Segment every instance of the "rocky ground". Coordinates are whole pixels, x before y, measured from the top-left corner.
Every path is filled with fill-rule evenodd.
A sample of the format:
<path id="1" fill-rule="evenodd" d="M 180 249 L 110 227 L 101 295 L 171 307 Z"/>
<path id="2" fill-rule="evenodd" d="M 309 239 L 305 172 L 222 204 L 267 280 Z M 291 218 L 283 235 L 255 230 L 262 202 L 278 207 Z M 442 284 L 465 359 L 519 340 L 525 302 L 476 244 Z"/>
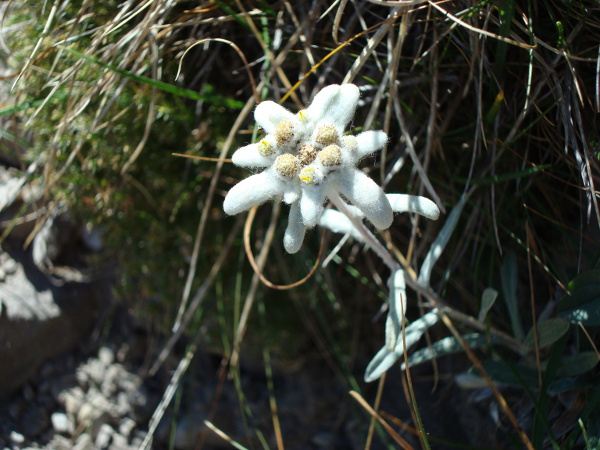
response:
<path id="1" fill-rule="evenodd" d="M 9 398 L 5 400 L 0 416 L 0 447 L 13 449 L 30 448 L 65 449 L 139 449 L 146 434 L 139 426 L 147 422 L 157 402 L 157 393 L 152 394 L 141 377 L 127 370 L 123 362 L 124 354 L 109 347 L 101 347 L 96 355 L 86 358 L 80 348 L 45 363 L 34 377 Z"/>

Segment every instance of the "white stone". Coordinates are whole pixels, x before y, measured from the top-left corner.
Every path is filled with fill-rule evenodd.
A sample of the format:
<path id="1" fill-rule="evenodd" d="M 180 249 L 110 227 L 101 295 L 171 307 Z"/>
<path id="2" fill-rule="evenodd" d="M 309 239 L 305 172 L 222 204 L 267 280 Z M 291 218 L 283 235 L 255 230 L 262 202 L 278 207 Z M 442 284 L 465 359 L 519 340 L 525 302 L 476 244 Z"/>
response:
<path id="1" fill-rule="evenodd" d="M 132 433 L 136 426 L 136 422 L 132 419 L 128 418 L 124 418 L 120 424 L 119 427 L 119 434 L 129 439 L 130 438 Z"/>
<path id="2" fill-rule="evenodd" d="M 106 366 L 107 366 L 111 365 L 114 361 L 114 353 L 111 349 L 106 347 L 103 347 L 99 350 L 98 355 L 98 359 Z"/>
<path id="3" fill-rule="evenodd" d="M 20 444 L 24 442 L 25 441 L 25 437 L 21 434 L 15 431 L 11 431 L 10 436 L 11 443 L 12 442 L 16 444 Z"/>
<path id="4" fill-rule="evenodd" d="M 127 439 L 123 436 L 116 433 L 112 435 L 112 441 L 109 448 L 111 450 L 124 450 L 129 448 L 127 441 Z"/>
<path id="5" fill-rule="evenodd" d="M 51 421 L 53 428 L 57 433 L 64 434 L 73 434 L 73 425 L 66 414 L 62 412 L 54 412 L 51 416 Z"/>
<path id="6" fill-rule="evenodd" d="M 95 440 L 95 444 L 96 448 L 101 449 L 106 449 L 109 447 L 114 431 L 110 425 L 106 424 L 102 424 L 99 429 L 98 433 Z"/>

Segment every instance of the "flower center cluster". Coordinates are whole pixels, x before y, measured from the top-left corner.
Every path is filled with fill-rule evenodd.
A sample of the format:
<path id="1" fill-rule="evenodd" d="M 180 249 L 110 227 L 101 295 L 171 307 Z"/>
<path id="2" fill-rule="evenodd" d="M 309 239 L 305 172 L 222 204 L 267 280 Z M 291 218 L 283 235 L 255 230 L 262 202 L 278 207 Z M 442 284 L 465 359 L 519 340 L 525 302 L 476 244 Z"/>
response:
<path id="1" fill-rule="evenodd" d="M 319 124 L 313 128 L 310 123 L 307 110 L 302 110 L 296 114 L 296 120 L 283 120 L 277 124 L 273 135 L 268 135 L 258 143 L 258 150 L 261 155 L 267 157 L 278 154 L 274 164 L 276 171 L 282 178 L 290 180 L 297 179 L 304 184 L 319 184 L 332 172 L 341 166 L 343 152 L 356 150 L 357 142 L 354 136 L 341 136 L 336 127 L 330 124 Z"/>

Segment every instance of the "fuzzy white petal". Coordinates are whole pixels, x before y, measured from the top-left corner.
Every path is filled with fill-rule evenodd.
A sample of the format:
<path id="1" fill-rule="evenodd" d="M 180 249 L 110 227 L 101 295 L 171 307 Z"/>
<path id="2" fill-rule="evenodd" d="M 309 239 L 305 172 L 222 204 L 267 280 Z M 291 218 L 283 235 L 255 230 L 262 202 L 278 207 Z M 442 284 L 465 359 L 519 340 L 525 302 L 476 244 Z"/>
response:
<path id="1" fill-rule="evenodd" d="M 302 196 L 300 200 L 300 206 L 302 218 L 304 225 L 311 228 L 315 226 L 323 210 L 323 206 L 326 196 L 322 185 L 312 185 L 304 187 Z"/>
<path id="2" fill-rule="evenodd" d="M 325 116 L 329 117 L 329 111 L 336 99 L 340 89 L 340 85 L 329 85 L 318 92 L 307 109 L 308 120 L 314 124 L 321 120 Z"/>
<path id="3" fill-rule="evenodd" d="M 342 129 L 344 129 L 354 116 L 360 93 L 358 88 L 352 84 L 345 84 L 340 86 L 340 89 L 330 109 L 327 114 L 329 118 L 333 121 L 333 123 Z"/>
<path id="4" fill-rule="evenodd" d="M 291 254 L 298 252 L 302 245 L 304 239 L 306 228 L 302 221 L 302 217 L 299 202 L 296 202 L 291 204 L 290 212 L 288 218 L 288 224 L 284 236 L 284 247 L 287 252 Z"/>
<path id="5" fill-rule="evenodd" d="M 277 125 L 283 120 L 287 120 L 294 121 L 295 115 L 280 105 L 272 101 L 262 101 L 256 108 L 254 114 L 255 120 L 260 127 L 268 134 L 274 134 Z"/>
<path id="6" fill-rule="evenodd" d="M 393 213 L 389 202 L 381 188 L 364 173 L 355 169 L 345 170 L 336 177 L 336 185 L 340 193 L 350 201 L 363 212 L 366 218 L 378 229 L 388 229 L 393 220 Z"/>
<path id="7" fill-rule="evenodd" d="M 358 147 L 356 157 L 356 162 L 382 148 L 386 144 L 388 137 L 385 132 L 381 131 L 366 131 L 357 135 L 356 138 L 358 143 Z"/>
<path id="8" fill-rule="evenodd" d="M 270 199 L 283 194 L 287 189 L 286 183 L 280 179 L 274 174 L 268 170 L 261 173 L 248 177 L 237 184 L 229 191 L 224 200 L 223 207 L 226 214 L 230 215 L 234 215 L 247 210 Z"/>
<path id="9" fill-rule="evenodd" d="M 439 209 L 435 203 L 429 199 L 421 196 L 417 196 L 402 194 L 388 194 L 387 197 L 394 212 L 413 212 L 434 220 L 438 218 L 440 213 Z"/>
<path id="10" fill-rule="evenodd" d="M 308 116 L 310 121 L 314 124 L 322 120 L 332 124 L 340 130 L 343 130 L 346 126 L 353 118 L 360 94 L 358 88 L 352 84 L 345 84 L 341 86 L 335 85 L 331 85 L 324 88 L 317 94 L 308 109 Z"/>
<path id="11" fill-rule="evenodd" d="M 326 209 L 319 218 L 318 223 L 319 226 L 327 228 L 334 233 L 349 234 L 355 239 L 361 242 L 364 242 L 364 238 L 358 229 L 354 225 L 350 219 L 344 214 L 339 211 L 332 209 Z M 348 208 L 352 208 L 349 204 Z"/>
<path id="12" fill-rule="evenodd" d="M 300 193 L 298 189 L 292 189 L 284 193 L 283 199 L 284 203 L 289 204 L 291 205 L 299 199 Z"/>
<path id="13" fill-rule="evenodd" d="M 274 158 L 264 157 L 258 152 L 257 143 L 242 147 L 235 151 L 232 157 L 232 161 L 235 165 L 247 168 L 259 168 L 268 167 L 272 165 Z"/>

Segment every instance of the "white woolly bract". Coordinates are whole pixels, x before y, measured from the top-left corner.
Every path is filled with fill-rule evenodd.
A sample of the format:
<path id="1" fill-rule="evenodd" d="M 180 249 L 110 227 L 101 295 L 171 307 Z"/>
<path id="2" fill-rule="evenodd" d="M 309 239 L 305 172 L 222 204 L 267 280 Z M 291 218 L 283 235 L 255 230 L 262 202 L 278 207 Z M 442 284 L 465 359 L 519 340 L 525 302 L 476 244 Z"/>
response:
<path id="1" fill-rule="evenodd" d="M 328 85 L 318 93 L 308 107 L 295 114 L 273 101 L 264 101 L 257 106 L 254 113 L 256 122 L 267 134 L 257 142 L 240 148 L 232 156 L 232 163 L 247 168 L 266 168 L 262 174 L 254 175 L 234 186 L 225 198 L 224 209 L 227 214 L 237 214 L 271 198 L 282 197 L 284 202 L 293 206 L 289 218 L 295 222 L 288 226 L 284 240 L 285 249 L 296 251 L 300 248 L 305 230 L 316 225 L 323 212 L 325 202 L 329 199 L 344 197 L 366 218 L 378 229 L 386 229 L 391 225 L 393 218 L 392 206 L 380 187 L 365 174 L 356 168 L 357 163 L 364 157 L 382 148 L 389 137 L 382 131 L 364 131 L 356 136 L 344 135 L 346 128 L 353 118 L 360 95 L 359 89 L 354 84 Z M 395 211 L 411 211 L 431 217 L 437 217 L 437 209 L 433 203 L 419 197 L 395 196 Z"/>
<path id="2" fill-rule="evenodd" d="M 339 192 L 354 205 L 360 209 L 368 220 L 378 229 L 388 229 L 393 220 L 393 214 L 389 202 L 384 193 L 378 185 L 365 174 L 355 169 L 344 171 L 343 176 L 336 177 L 336 186 Z"/>
<path id="3" fill-rule="evenodd" d="M 299 202 L 295 202 L 291 204 L 290 211 L 288 218 L 288 224 L 284 236 L 284 247 L 287 252 L 291 254 L 298 252 L 302 245 L 306 229 L 302 221 L 300 210 Z"/>
<path id="4" fill-rule="evenodd" d="M 234 186 L 228 193 L 225 198 L 223 206 L 225 213 L 229 215 L 234 215 L 247 210 L 268 200 L 283 194 L 286 189 L 285 183 L 272 174 L 270 170 L 254 175 L 243 180 Z"/>
<path id="5" fill-rule="evenodd" d="M 388 194 L 387 197 L 394 212 L 411 212 L 419 214 L 433 220 L 438 218 L 440 213 L 439 209 L 435 203 L 429 199 L 421 196 L 408 195 L 404 194 Z"/>
<path id="6" fill-rule="evenodd" d="M 258 147 L 258 143 L 252 144 L 239 148 L 232 156 L 232 161 L 235 165 L 246 168 L 265 168 L 271 166 L 275 158 L 273 157 L 265 157 L 259 154 L 257 147 Z"/>
<path id="7" fill-rule="evenodd" d="M 362 235 L 352 222 L 345 214 L 333 209 L 326 209 L 319 218 L 318 225 L 326 228 L 335 233 L 348 234 L 358 241 L 363 242 L 365 241 Z M 358 217 L 364 217 L 360 211 Z"/>
<path id="8" fill-rule="evenodd" d="M 294 114 L 276 103 L 272 101 L 263 101 L 256 107 L 254 115 L 256 123 L 268 134 L 273 134 L 277 125 L 282 121 L 285 120 L 293 121 L 295 117 Z"/>
<path id="9" fill-rule="evenodd" d="M 357 162 L 363 158 L 379 150 L 386 144 L 388 137 L 386 133 L 382 131 L 366 131 L 357 135 L 356 138 L 358 147 L 357 148 L 356 160 Z"/>

